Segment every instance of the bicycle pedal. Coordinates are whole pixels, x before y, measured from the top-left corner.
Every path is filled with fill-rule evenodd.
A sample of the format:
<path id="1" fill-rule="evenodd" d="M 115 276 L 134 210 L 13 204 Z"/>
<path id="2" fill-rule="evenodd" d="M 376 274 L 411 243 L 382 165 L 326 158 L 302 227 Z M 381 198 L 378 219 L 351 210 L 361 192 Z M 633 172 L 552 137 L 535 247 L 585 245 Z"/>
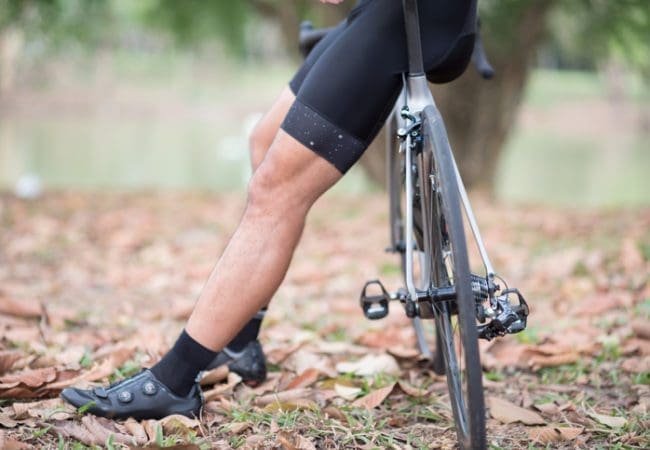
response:
<path id="1" fill-rule="evenodd" d="M 496 314 L 487 324 L 478 326 L 479 338 L 490 340 L 498 336 L 503 336 L 506 334 L 513 334 L 521 332 L 526 328 L 529 309 L 526 301 L 517 288 L 509 288 L 502 291 L 500 295 L 495 298 Z M 514 294 L 517 298 L 518 304 L 511 304 L 510 299 L 510 294 Z"/>
<path id="2" fill-rule="evenodd" d="M 381 319 L 387 316 L 389 311 L 389 306 L 390 296 L 381 282 L 376 278 L 365 283 L 360 296 L 360 305 L 366 318 L 373 320 Z M 379 293 L 370 295 L 368 289 L 374 286 L 379 287 Z"/>

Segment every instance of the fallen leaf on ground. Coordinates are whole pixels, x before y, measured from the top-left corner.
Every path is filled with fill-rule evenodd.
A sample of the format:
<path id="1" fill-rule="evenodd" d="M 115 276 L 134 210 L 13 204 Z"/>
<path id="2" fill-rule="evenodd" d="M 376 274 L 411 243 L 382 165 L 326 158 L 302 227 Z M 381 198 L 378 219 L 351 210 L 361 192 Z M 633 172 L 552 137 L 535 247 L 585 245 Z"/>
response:
<path id="1" fill-rule="evenodd" d="M 542 368 L 551 367 L 575 363 L 580 359 L 580 355 L 576 352 L 568 352 L 568 353 L 549 355 L 534 355 L 529 358 L 528 361 L 529 366 L 534 370 L 538 370 Z"/>
<path id="2" fill-rule="evenodd" d="M 397 383 L 401 390 L 405 392 L 409 396 L 418 398 L 423 396 L 426 392 L 426 390 L 413 386 L 405 381 L 400 379 Z"/>
<path id="3" fill-rule="evenodd" d="M 143 445 L 147 443 L 149 439 L 145 430 L 143 426 L 137 421 L 131 418 L 124 422 L 124 427 L 134 439 L 136 444 Z"/>
<path id="4" fill-rule="evenodd" d="M 82 443 L 88 445 L 102 445 L 106 442 L 97 440 L 100 439 L 79 423 L 72 421 L 65 421 L 56 421 L 53 423 L 49 423 L 53 426 L 50 431 L 54 434 L 59 434 L 66 438 L 71 438 L 81 442 Z"/>
<path id="5" fill-rule="evenodd" d="M 371 376 L 379 373 L 398 374 L 400 370 L 395 358 L 385 353 L 380 354 L 369 354 L 357 361 L 351 362 L 341 362 L 336 365 L 336 370 L 341 373 L 352 373 L 359 376 Z"/>
<path id="6" fill-rule="evenodd" d="M 10 370 L 13 365 L 17 361 L 23 356 L 21 352 L 12 350 L 7 351 L 0 351 L 0 375 L 1 375 Z"/>
<path id="7" fill-rule="evenodd" d="M 635 357 L 626 359 L 621 363 L 621 368 L 629 372 L 636 373 L 650 373 L 650 357 L 646 356 L 647 357 Z"/>
<path id="8" fill-rule="evenodd" d="M 549 403 L 535 404 L 534 403 L 533 407 L 543 413 L 548 414 L 556 414 L 560 412 L 560 410 L 556 404 L 552 402 L 547 402 Z"/>
<path id="9" fill-rule="evenodd" d="M 333 369 L 330 358 L 308 351 L 304 349 L 300 349 L 290 356 L 284 364 L 288 368 L 292 369 L 297 373 L 302 373 L 309 369 L 315 369 L 331 377 L 336 376 L 336 371 Z"/>
<path id="10" fill-rule="evenodd" d="M 211 370 L 205 372 L 200 381 L 201 386 L 213 385 L 227 379 L 229 373 L 229 369 L 227 365 L 223 365 Z"/>
<path id="11" fill-rule="evenodd" d="M 114 421 L 102 417 L 98 417 L 91 415 L 86 415 L 82 417 L 82 423 L 93 436 L 94 440 L 102 444 L 106 443 L 110 437 L 115 443 L 127 445 L 132 444 L 133 440 L 131 436 L 120 432 L 117 429 Z"/>
<path id="12" fill-rule="evenodd" d="M 18 317 L 29 318 L 39 318 L 43 312 L 43 307 L 39 302 L 32 300 L 15 300 L 5 297 L 0 297 L 0 314 L 6 314 Z"/>
<path id="13" fill-rule="evenodd" d="M 492 396 L 488 396 L 488 404 L 491 417 L 492 417 L 505 424 L 517 422 L 521 422 L 528 425 L 540 425 L 546 423 L 542 417 L 536 412 L 522 408 L 506 400 Z"/>
<path id="14" fill-rule="evenodd" d="M 396 384 L 397 383 L 392 383 L 385 387 L 376 390 L 356 400 L 352 404 L 352 406 L 357 407 L 368 409 L 373 409 L 381 404 L 389 395 L 393 390 Z"/>
<path id="15" fill-rule="evenodd" d="M 311 440 L 306 437 L 302 436 L 299 435 L 297 439 L 296 445 L 299 450 L 316 450 L 316 447 Z"/>
<path id="16" fill-rule="evenodd" d="M 309 368 L 296 377 L 287 385 L 287 389 L 292 389 L 299 388 L 308 387 L 317 381 L 320 373 L 317 369 L 313 368 Z"/>
<path id="17" fill-rule="evenodd" d="M 638 337 L 646 340 L 650 340 L 650 325 L 649 321 L 645 320 L 636 319 L 631 322 L 631 326 L 634 333 Z"/>
<path id="18" fill-rule="evenodd" d="M 279 402 L 281 403 L 293 401 L 299 399 L 303 399 L 309 398 L 312 394 L 312 389 L 308 388 L 300 388 L 271 394 L 267 394 L 256 398 L 254 402 L 257 406 L 264 406 L 271 403 L 275 402 Z"/>
<path id="19" fill-rule="evenodd" d="M 250 423 L 246 422 L 232 422 L 228 424 L 227 424 L 225 428 L 229 432 L 233 434 L 239 434 L 247 430 L 251 425 Z"/>
<path id="20" fill-rule="evenodd" d="M 349 401 L 354 400 L 362 391 L 362 389 L 357 387 L 351 386 L 347 386 L 339 384 L 334 384 L 334 391 L 342 398 Z"/>
<path id="21" fill-rule="evenodd" d="M 22 384 L 30 388 L 34 388 L 39 387 L 46 383 L 53 381 L 56 377 L 56 371 L 52 366 L 47 368 L 37 369 L 30 369 L 16 373 L 6 375 L 0 378 L 0 397 L 2 397 L 1 389 L 8 389 Z"/>
<path id="22" fill-rule="evenodd" d="M 327 414 L 330 417 L 339 421 L 343 422 L 347 422 L 347 418 L 343 412 L 339 409 L 334 406 L 328 406 L 323 409 L 323 412 Z"/>
<path id="23" fill-rule="evenodd" d="M 159 420 L 158 422 L 165 433 L 174 434 L 180 433 L 185 435 L 189 434 L 193 430 L 200 429 L 200 421 L 178 414 L 172 414 L 174 415 L 167 416 Z"/>
<path id="24" fill-rule="evenodd" d="M 9 408 L 3 408 L 0 412 L 0 426 L 4 427 L 5 428 L 13 428 L 17 426 L 18 424 L 19 423 L 15 421 L 10 413 L 8 412 Z M 2 448 L 1 445 L 0 448 Z"/>
<path id="25" fill-rule="evenodd" d="M 583 432 L 584 428 L 578 427 L 556 427 L 546 426 L 544 427 L 538 427 L 532 428 L 529 432 L 529 438 L 534 441 L 544 444 L 565 441 L 574 439 Z"/>
<path id="26" fill-rule="evenodd" d="M 622 428 L 627 422 L 626 418 L 622 417 L 605 415 L 589 412 L 588 415 L 600 423 L 607 426 L 611 428 L 616 428 L 614 429 Z"/>
<path id="27" fill-rule="evenodd" d="M 34 447 L 28 444 L 22 443 L 8 436 L 7 436 L 5 432 L 0 430 L 0 449 L 5 450 L 26 450 L 34 448 Z"/>
<path id="28" fill-rule="evenodd" d="M 213 400 L 222 395 L 226 393 L 231 391 L 234 387 L 242 381 L 242 378 L 237 374 L 233 372 L 229 372 L 227 379 L 227 383 L 223 384 L 217 385 L 212 389 L 204 392 L 204 398 L 206 402 Z"/>
<path id="29" fill-rule="evenodd" d="M 420 352 L 416 347 L 390 346 L 387 350 L 388 353 L 398 358 L 405 359 L 412 359 L 416 358 L 420 356 Z"/>

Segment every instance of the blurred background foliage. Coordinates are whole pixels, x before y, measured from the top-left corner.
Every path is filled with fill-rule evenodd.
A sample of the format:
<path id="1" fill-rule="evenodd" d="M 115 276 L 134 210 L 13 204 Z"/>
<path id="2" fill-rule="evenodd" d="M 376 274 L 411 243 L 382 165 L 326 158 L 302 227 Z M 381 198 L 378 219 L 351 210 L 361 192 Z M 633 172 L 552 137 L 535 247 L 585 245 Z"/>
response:
<path id="1" fill-rule="evenodd" d="M 300 21 L 308 18 L 318 26 L 331 25 L 342 19 L 354 4 L 351 0 L 339 6 L 323 5 L 315 0 L 137 0 L 3 0 L 0 4 L 0 95 L 3 100 L 1 112 L 5 120 L 23 103 L 11 101 L 13 93 L 46 88 L 60 89 L 62 66 L 78 66 L 78 80 L 103 70 L 108 65 L 143 73 L 144 85 L 155 72 L 187 71 L 194 87 L 202 87 L 202 92 L 192 91 L 189 95 L 234 102 L 233 110 L 240 110 L 247 97 L 241 90 L 244 82 L 250 86 L 251 107 L 261 111 L 273 97 L 265 91 L 280 89 L 298 63 L 296 36 Z M 577 80 L 575 73 L 594 74 L 606 97 L 613 101 L 620 97 L 631 98 L 640 115 L 632 153 L 647 147 L 647 106 L 650 69 L 650 7 L 647 0 L 479 0 L 484 39 L 490 57 L 497 70 L 497 77 L 491 82 L 482 82 L 471 69 L 457 82 L 434 89 L 437 101 L 445 117 L 466 184 L 493 192 L 499 192 L 500 176 L 508 159 L 503 153 L 516 134 L 521 103 L 536 95 L 527 90 L 530 79 L 549 80 L 549 71 L 562 71 L 569 76 L 557 78 L 557 83 L 569 84 Z M 380 183 L 384 173 L 383 151 L 369 151 L 362 162 L 366 175 Z M 220 84 L 219 90 L 234 90 L 228 99 L 221 93 L 212 97 L 205 78 Z M 586 83 L 575 82 L 569 89 L 578 94 L 595 79 L 583 76 Z M 531 151 L 545 151 L 543 143 L 536 142 L 528 146 Z M 7 184 L 16 171 L 3 175 L 0 167 L 0 180 Z M 232 113 L 240 123 L 243 116 Z M 197 68 L 219 68 L 201 71 Z M 209 139 L 207 135 L 194 140 Z"/>

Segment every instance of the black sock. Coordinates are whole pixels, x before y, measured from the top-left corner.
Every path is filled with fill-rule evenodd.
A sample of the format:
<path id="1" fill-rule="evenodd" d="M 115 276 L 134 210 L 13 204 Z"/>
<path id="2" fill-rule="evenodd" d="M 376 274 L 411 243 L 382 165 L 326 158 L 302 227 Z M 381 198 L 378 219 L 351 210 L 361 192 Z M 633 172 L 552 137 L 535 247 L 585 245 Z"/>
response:
<path id="1" fill-rule="evenodd" d="M 239 332 L 230 342 L 226 347 L 235 352 L 239 352 L 245 348 L 250 342 L 256 340 L 258 337 L 261 325 L 265 315 L 267 308 L 262 308 L 249 322 L 248 321 Z"/>
<path id="2" fill-rule="evenodd" d="M 186 396 L 194 386 L 197 375 L 214 359 L 217 353 L 205 347 L 196 341 L 184 330 L 183 330 L 173 347 L 164 356 L 159 362 L 150 369 L 158 379 L 173 392 L 180 396 Z"/>

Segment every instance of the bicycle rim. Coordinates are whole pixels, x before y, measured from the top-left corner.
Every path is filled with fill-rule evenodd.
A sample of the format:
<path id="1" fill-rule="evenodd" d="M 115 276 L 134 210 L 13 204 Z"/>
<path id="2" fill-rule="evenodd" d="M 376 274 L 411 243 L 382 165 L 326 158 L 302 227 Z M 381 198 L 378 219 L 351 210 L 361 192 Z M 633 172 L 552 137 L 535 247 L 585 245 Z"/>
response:
<path id="1" fill-rule="evenodd" d="M 427 215 L 430 219 L 429 229 L 432 249 L 433 277 L 439 287 L 456 286 L 456 301 L 435 303 L 436 327 L 440 339 L 438 349 L 442 350 L 451 405 L 460 448 L 465 449 L 481 449 L 486 447 L 485 420 L 485 410 L 474 300 L 472 291 L 468 257 L 458 187 L 450 148 L 444 139 L 437 146 L 433 144 L 435 110 L 430 107 L 423 111 L 424 151 L 432 154 L 432 176 L 426 181 L 433 192 L 427 205 Z M 435 119 L 440 120 L 439 114 Z"/>

